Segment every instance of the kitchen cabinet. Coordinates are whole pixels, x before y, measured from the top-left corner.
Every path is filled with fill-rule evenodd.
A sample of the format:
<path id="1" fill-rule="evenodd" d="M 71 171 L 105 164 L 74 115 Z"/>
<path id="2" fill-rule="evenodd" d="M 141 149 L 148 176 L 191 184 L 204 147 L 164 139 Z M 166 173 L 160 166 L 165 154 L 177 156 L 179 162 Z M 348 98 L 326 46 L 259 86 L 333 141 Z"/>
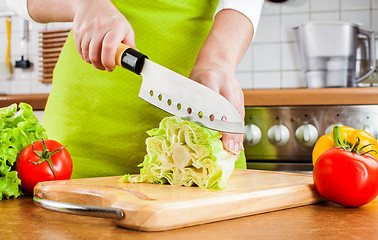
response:
<path id="1" fill-rule="evenodd" d="M 50 211 L 34 205 L 31 196 L 25 196 L 17 199 L 5 200 L 0 201 L 0 218 L 2 219 L 0 227 L 0 235 L 2 239 L 53 239 L 152 239 L 156 240 L 183 239 L 286 239 L 294 240 L 299 239 L 316 240 L 321 239 L 325 240 L 332 239 L 338 240 L 343 239 L 378 239 L 378 203 L 377 199 L 360 208 L 346 208 L 327 202 L 284 210 L 207 224 L 161 232 L 141 232 L 117 227 L 111 220 L 72 215 Z"/>

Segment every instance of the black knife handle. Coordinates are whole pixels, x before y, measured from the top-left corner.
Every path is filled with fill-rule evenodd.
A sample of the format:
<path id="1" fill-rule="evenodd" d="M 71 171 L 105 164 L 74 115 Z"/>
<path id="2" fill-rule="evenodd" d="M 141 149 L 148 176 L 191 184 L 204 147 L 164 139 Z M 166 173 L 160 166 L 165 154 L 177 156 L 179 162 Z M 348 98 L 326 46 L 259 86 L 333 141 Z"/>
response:
<path id="1" fill-rule="evenodd" d="M 118 65 L 135 73 L 139 75 L 140 75 L 141 71 L 142 71 L 145 59 L 149 57 L 132 48 L 122 43 L 118 46 L 115 58 L 116 60 L 117 65 Z"/>

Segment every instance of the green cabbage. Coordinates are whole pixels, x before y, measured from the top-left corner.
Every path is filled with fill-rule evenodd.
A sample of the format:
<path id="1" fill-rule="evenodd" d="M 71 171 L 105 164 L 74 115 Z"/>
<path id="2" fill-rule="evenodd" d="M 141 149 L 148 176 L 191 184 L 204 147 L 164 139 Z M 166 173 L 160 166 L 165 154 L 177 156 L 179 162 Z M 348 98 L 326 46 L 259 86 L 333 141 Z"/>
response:
<path id="1" fill-rule="evenodd" d="M 175 185 L 179 185 L 190 186 L 194 185 L 208 189 L 224 189 L 234 169 L 236 156 L 224 150 L 221 138 L 221 133 L 201 126 L 190 121 L 184 120 L 178 117 L 166 117 L 161 122 L 158 128 L 147 131 L 149 136 L 146 140 L 147 152 L 143 162 L 137 167 L 142 167 L 140 171 L 140 175 L 134 176 L 127 174 L 120 179 L 120 182 L 146 182 L 163 184 L 168 183 Z"/>
<path id="2" fill-rule="evenodd" d="M 21 182 L 17 175 L 17 173 L 14 169 L 14 165 L 18 154 L 33 141 L 39 140 L 42 138 L 47 138 L 46 130 L 39 124 L 38 119 L 34 116 L 32 107 L 25 103 L 20 103 L 18 112 L 17 110 L 17 104 L 12 104 L 11 106 L 0 109 L 0 200 L 4 198 L 16 198 L 21 195 Z"/>

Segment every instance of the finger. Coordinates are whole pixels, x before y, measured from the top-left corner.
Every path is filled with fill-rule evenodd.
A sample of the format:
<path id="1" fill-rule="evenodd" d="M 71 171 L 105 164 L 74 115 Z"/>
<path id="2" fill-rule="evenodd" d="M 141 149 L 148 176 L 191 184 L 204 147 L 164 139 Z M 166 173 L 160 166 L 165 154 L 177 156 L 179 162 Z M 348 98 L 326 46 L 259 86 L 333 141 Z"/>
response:
<path id="1" fill-rule="evenodd" d="M 116 63 L 115 62 L 115 58 L 116 50 L 118 45 L 121 41 L 122 38 L 118 36 L 118 35 L 115 30 L 111 30 L 106 33 L 102 42 L 101 58 L 101 62 L 107 71 L 113 71 L 115 67 Z"/>
<path id="2" fill-rule="evenodd" d="M 74 21 L 73 28 L 73 35 L 75 43 L 75 44 L 77 51 L 82 59 L 84 59 L 82 55 L 81 45 L 82 39 L 82 34 L 79 33 L 82 33 L 78 30 L 77 29 L 75 22 Z"/>
<path id="3" fill-rule="evenodd" d="M 115 56 L 118 45 L 125 39 L 125 34 L 121 34 L 123 33 L 112 29 L 106 33 L 102 42 L 101 60 L 104 67 L 109 71 L 113 71 L 116 65 L 115 60 Z M 132 45 L 135 46 L 134 41 L 132 41 Z M 129 42 L 127 43 L 131 46 Z"/>
<path id="4" fill-rule="evenodd" d="M 102 63 L 101 58 L 102 47 L 102 43 L 103 37 L 102 39 L 103 34 L 99 33 L 97 35 L 92 38 L 90 43 L 89 46 L 89 59 L 93 66 L 98 69 L 103 70 L 105 70 L 105 68 Z"/>
<path id="5" fill-rule="evenodd" d="M 230 134 L 224 133 L 222 137 L 222 139 L 223 145 L 225 150 L 235 155 L 239 155 L 242 150 L 244 150 L 243 143 L 243 134 Z"/>
<path id="6" fill-rule="evenodd" d="M 83 60 L 89 63 L 91 63 L 89 55 L 89 47 L 91 40 L 88 34 L 86 34 L 83 38 L 80 45 L 81 51 L 81 55 Z"/>
<path id="7" fill-rule="evenodd" d="M 76 48 L 81 58 L 87 62 L 89 62 L 89 58 L 88 53 L 89 45 L 91 38 L 92 34 L 91 27 L 87 24 L 85 24 L 85 19 L 81 18 L 77 18 L 79 19 L 74 19 L 73 28 L 73 34 L 75 42 Z"/>

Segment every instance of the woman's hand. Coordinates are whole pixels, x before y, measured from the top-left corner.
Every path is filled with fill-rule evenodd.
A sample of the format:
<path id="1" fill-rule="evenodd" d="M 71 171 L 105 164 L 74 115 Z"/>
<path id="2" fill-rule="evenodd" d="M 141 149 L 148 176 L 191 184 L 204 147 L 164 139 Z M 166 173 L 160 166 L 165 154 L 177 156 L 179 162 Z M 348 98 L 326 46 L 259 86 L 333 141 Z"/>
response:
<path id="1" fill-rule="evenodd" d="M 253 33 L 253 27 L 249 19 L 239 12 L 234 10 L 225 9 L 221 11 L 215 16 L 213 25 L 209 34 L 198 54 L 195 64 L 189 77 L 194 80 L 208 87 L 221 94 L 233 104 L 239 113 L 242 120 L 244 120 L 245 113 L 244 106 L 244 98 L 243 93 L 235 75 L 236 68 L 249 45 L 252 39 Z M 223 133 L 222 141 L 226 150 L 237 155 L 243 150 L 243 134 L 231 134 Z"/>
<path id="2" fill-rule="evenodd" d="M 135 47 L 135 39 L 134 32 L 130 24 L 112 3 L 110 0 L 27 0 L 28 11 L 32 19 L 38 22 L 44 23 L 53 22 L 73 22 L 73 34 L 77 50 L 81 57 L 87 62 L 93 64 L 94 67 L 103 70 L 113 71 L 116 66 L 115 59 L 116 50 L 120 42 L 127 44 L 131 47 Z"/>
<path id="3" fill-rule="evenodd" d="M 222 69 L 221 67 L 210 63 L 206 66 L 195 66 L 192 71 L 189 77 L 190 78 L 210 88 L 219 93 L 229 100 L 233 104 L 240 115 L 243 120 L 245 115 L 244 102 L 244 98 L 242 90 L 234 74 L 229 74 Z M 233 154 L 238 155 L 243 149 L 243 134 L 233 134 L 223 133 L 222 141 L 225 149 Z"/>
<path id="4" fill-rule="evenodd" d="M 113 71 L 116 65 L 114 56 L 115 56 L 117 47 L 120 42 L 122 42 L 132 47 L 135 47 L 135 37 L 134 32 L 130 24 L 112 3 L 110 0 L 86 0 L 84 1 L 76 1 L 75 12 L 73 20 L 73 34 L 77 50 L 82 58 L 87 62 L 90 63 L 95 67 L 102 70 Z"/>

